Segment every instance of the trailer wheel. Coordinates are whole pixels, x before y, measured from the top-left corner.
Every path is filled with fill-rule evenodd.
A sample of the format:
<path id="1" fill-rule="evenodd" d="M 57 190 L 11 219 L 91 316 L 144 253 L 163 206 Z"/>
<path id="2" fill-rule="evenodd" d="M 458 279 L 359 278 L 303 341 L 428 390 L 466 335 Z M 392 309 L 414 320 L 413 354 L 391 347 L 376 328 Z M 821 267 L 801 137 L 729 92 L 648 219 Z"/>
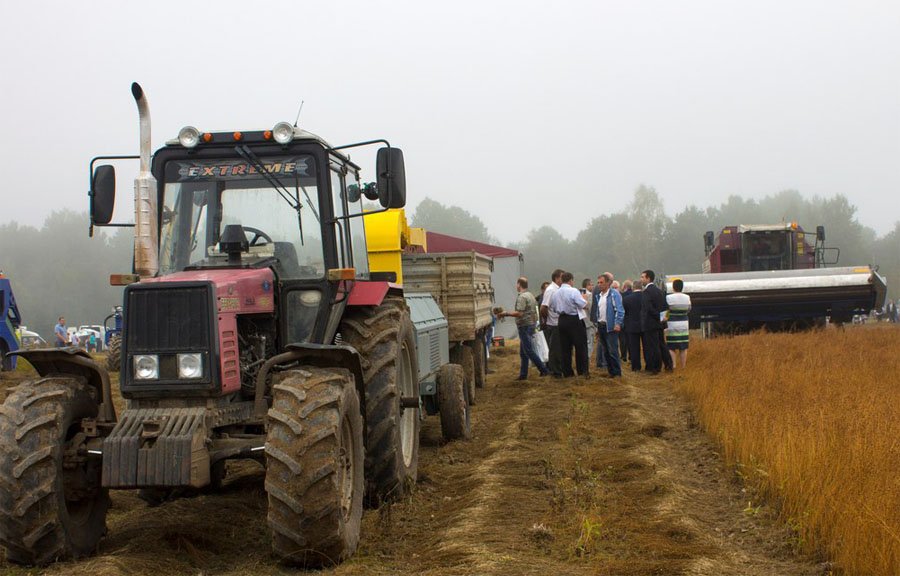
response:
<path id="1" fill-rule="evenodd" d="M 31 565 L 45 565 L 58 559 L 83 557 L 91 554 L 106 531 L 105 520 L 109 504 L 108 491 L 101 487 L 101 461 L 87 455 L 81 428 L 82 419 L 97 417 L 98 409 L 95 389 L 78 377 L 50 377 L 21 385 L 10 394 L 0 409 L 0 511 L 1 539 L 9 562 Z"/>
<path id="2" fill-rule="evenodd" d="M 478 339 L 466 343 L 472 348 L 474 363 L 474 383 L 476 388 L 485 388 L 487 365 L 486 349 L 481 333 Z M 474 393 L 472 402 L 474 406 Z"/>
<path id="3" fill-rule="evenodd" d="M 466 391 L 469 405 L 475 405 L 475 384 L 476 364 L 473 351 L 468 345 L 459 345 L 453 347 L 450 352 L 450 363 L 456 364 L 462 367 L 464 374 L 464 384 Z"/>
<path id="4" fill-rule="evenodd" d="M 388 297 L 380 306 L 348 308 L 339 331 L 343 342 L 351 345 L 359 352 L 365 379 L 366 437 L 366 458 L 367 500 L 370 505 L 376 506 L 381 502 L 400 498 L 407 494 L 417 477 L 420 419 L 416 408 L 401 408 L 400 397 L 418 397 L 418 371 L 414 330 L 404 298 Z"/>
<path id="5" fill-rule="evenodd" d="M 121 336 L 118 334 L 110 337 L 106 362 L 107 370 L 111 372 L 118 372 L 121 367 Z"/>
<path id="6" fill-rule="evenodd" d="M 12 359 L 6 356 L 7 352 L 9 351 L 6 344 L 0 340 L 0 371 L 12 371 Z"/>
<path id="7" fill-rule="evenodd" d="M 268 430 L 265 451 L 267 465 L 265 483 L 268 499 L 268 524 L 272 532 L 274 552 L 283 563 L 308 567 L 318 567 L 336 564 L 353 554 L 359 542 L 364 484 L 363 423 L 358 394 L 351 373 L 343 369 L 305 368 L 289 372 L 286 377 L 273 387 L 273 402 L 268 414 Z"/>
<path id="8" fill-rule="evenodd" d="M 471 435 L 470 409 L 464 382 L 464 372 L 461 366 L 454 364 L 447 364 L 441 367 L 438 378 L 438 389 L 440 414 L 442 434 L 445 439 L 449 441 L 460 439 L 469 439 Z"/>

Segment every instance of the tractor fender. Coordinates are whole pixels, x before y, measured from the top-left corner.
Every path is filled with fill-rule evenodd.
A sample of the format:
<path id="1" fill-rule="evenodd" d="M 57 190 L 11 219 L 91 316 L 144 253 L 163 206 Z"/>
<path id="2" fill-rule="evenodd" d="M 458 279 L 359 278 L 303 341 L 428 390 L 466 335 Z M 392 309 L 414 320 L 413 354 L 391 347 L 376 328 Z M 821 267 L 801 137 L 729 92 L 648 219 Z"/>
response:
<path id="1" fill-rule="evenodd" d="M 347 369 L 353 374 L 356 388 L 358 392 L 362 414 L 365 419 L 365 394 L 366 386 L 359 354 L 356 349 L 350 346 L 307 343 L 294 343 L 286 345 L 284 352 L 267 360 L 260 369 L 257 376 L 256 399 L 255 409 L 257 416 L 263 416 L 265 412 L 263 392 L 265 388 L 266 377 L 274 366 L 294 362 L 306 365 L 323 368 L 331 368 L 338 367 Z"/>
<path id="2" fill-rule="evenodd" d="M 51 349 L 18 350 L 10 354 L 21 357 L 32 365 L 41 377 L 56 375 L 70 375 L 84 378 L 88 384 L 96 389 L 101 402 L 98 414 L 98 422 L 116 422 L 115 410 L 111 396 L 111 386 L 108 372 L 85 351 L 79 348 L 71 347 Z"/>
<path id="3" fill-rule="evenodd" d="M 353 283 L 347 302 L 347 306 L 380 306 L 388 294 L 403 295 L 403 286 L 389 281 L 368 281 L 358 280 Z"/>

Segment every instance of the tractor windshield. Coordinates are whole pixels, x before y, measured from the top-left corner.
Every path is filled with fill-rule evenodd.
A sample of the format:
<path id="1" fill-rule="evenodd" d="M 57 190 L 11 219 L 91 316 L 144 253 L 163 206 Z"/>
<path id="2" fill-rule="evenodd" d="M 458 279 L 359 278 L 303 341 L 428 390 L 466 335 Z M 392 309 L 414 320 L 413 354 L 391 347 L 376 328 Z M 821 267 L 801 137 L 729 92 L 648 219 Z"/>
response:
<path id="1" fill-rule="evenodd" d="M 230 159 L 226 160 L 206 159 L 170 161 L 166 166 L 160 237 L 160 273 L 165 274 L 183 270 L 188 267 L 221 266 L 228 256 L 219 252 L 219 236 L 227 224 L 243 225 L 250 248 L 245 257 L 274 258 L 276 270 L 282 278 L 320 278 L 325 272 L 315 162 L 312 156 L 299 155 L 287 158 Z"/>

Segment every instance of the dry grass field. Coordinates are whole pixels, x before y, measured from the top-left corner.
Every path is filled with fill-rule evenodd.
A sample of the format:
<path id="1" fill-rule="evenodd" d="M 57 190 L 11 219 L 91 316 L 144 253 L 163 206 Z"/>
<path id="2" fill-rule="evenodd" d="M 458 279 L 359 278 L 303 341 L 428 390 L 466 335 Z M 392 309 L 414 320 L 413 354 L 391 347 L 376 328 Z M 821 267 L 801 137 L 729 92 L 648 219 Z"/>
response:
<path id="1" fill-rule="evenodd" d="M 690 398 L 705 429 L 721 443 L 727 461 L 737 466 L 738 473 L 780 505 L 783 520 L 795 530 L 797 548 L 822 551 L 847 575 L 900 575 L 900 365 L 900 330 L 890 325 L 881 325 L 793 334 L 765 334 L 692 342 L 688 368 L 676 377 L 676 388 Z M 759 502 L 747 502 L 748 513 L 752 513 Z"/>

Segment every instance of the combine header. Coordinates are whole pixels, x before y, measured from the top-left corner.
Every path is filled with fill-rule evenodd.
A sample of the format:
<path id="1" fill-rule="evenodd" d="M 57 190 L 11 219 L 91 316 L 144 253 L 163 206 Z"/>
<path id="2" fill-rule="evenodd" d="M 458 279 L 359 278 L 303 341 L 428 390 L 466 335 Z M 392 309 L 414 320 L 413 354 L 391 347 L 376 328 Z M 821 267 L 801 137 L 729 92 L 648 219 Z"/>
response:
<path id="1" fill-rule="evenodd" d="M 867 265 L 860 266 L 825 268 L 838 262 L 839 252 L 837 248 L 826 248 L 824 226 L 818 226 L 812 246 L 808 241 L 809 236 L 795 223 L 773 225 L 745 225 L 725 227 L 716 239 L 710 230 L 704 236 L 706 257 L 702 274 L 683 274 L 668 276 L 666 282 L 669 290 L 673 281 L 680 278 L 684 283 L 684 292 L 690 295 L 692 302 L 692 328 L 703 322 L 708 333 L 744 331 L 764 327 L 771 330 L 805 328 L 824 324 L 826 317 L 835 323 L 850 322 L 854 314 L 865 314 L 883 304 L 886 289 L 885 280 L 875 268 Z"/>

